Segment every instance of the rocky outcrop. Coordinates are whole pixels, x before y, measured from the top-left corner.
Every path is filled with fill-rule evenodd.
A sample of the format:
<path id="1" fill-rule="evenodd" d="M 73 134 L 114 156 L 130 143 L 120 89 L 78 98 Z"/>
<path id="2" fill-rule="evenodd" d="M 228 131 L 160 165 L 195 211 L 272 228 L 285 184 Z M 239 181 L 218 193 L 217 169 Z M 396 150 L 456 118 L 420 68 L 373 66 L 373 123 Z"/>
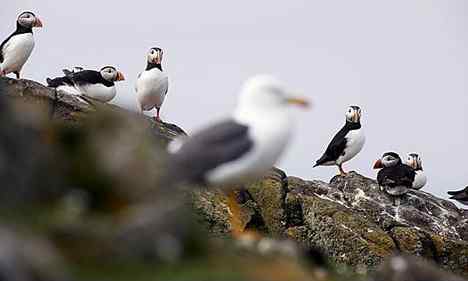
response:
<path id="1" fill-rule="evenodd" d="M 307 246 L 319 248 L 335 262 L 349 265 L 361 269 L 373 269 L 395 253 L 402 253 L 426 258 L 433 261 L 448 270 L 468 276 L 468 244 L 466 228 L 468 216 L 451 202 L 441 199 L 422 191 L 411 191 L 403 200 L 399 207 L 394 207 L 390 198 L 382 192 L 375 181 L 355 173 L 344 176 L 336 176 L 328 183 L 316 180 L 308 181 L 295 177 L 287 177 L 282 171 L 274 170 L 271 175 L 260 181 L 244 187 L 240 192 L 243 196 L 238 200 L 243 214 L 243 223 L 246 229 L 262 231 L 277 237 L 289 237 Z M 224 194 L 207 191 L 198 194 L 197 208 L 210 223 L 214 232 L 229 233 L 229 213 L 225 204 L 215 204 L 210 208 L 204 208 L 215 202 L 223 202 Z"/>
<path id="2" fill-rule="evenodd" d="M 290 177 L 276 169 L 267 178 L 235 191 L 241 210 L 236 226 L 249 231 L 237 240 L 212 238 L 193 216 L 194 209 L 212 232 L 225 237 L 234 226 L 225 191 L 186 186 L 169 190 L 158 183 L 159 176 L 164 173 L 165 145 L 176 136 L 185 134 L 182 129 L 172 124 L 162 123 L 118 107 L 59 93 L 33 81 L 0 78 L 0 238 L 0 276 L 2 280 L 169 280 L 262 280 L 266 281 L 365 280 L 371 277 L 363 275 L 367 268 L 383 263 L 372 280 L 408 280 L 443 281 L 460 279 L 419 260 L 403 257 L 395 262 L 382 260 L 395 251 L 426 257 L 449 269 L 466 275 L 466 224 L 460 223 L 465 218 L 452 204 L 418 191 L 407 198 L 414 210 L 407 207 L 396 209 L 387 206 L 387 199 L 377 191 L 373 181 L 355 174 L 345 178 L 337 177 L 329 184 Z M 322 249 L 333 261 L 348 264 L 353 267 L 335 267 L 316 248 Z M 405 269 L 414 268 L 431 274 L 418 277 Z M 298 247 L 294 240 L 301 242 L 306 248 Z"/>

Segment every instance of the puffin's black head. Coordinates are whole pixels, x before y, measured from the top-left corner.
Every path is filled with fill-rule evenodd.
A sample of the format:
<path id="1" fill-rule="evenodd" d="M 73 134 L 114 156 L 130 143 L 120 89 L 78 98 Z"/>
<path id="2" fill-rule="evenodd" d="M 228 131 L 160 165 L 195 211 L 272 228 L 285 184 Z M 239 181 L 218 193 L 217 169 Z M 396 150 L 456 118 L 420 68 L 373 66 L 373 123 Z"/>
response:
<path id="1" fill-rule="evenodd" d="M 422 161 L 419 155 L 415 153 L 410 153 L 409 155 L 408 153 L 406 160 L 405 159 L 405 164 L 411 167 L 415 170 L 423 170 L 422 165 Z"/>
<path id="2" fill-rule="evenodd" d="M 157 47 L 153 48 L 151 48 L 148 53 L 148 63 L 153 64 L 159 65 L 162 63 L 163 55 L 163 51 L 161 48 Z"/>
<path id="3" fill-rule="evenodd" d="M 112 82 L 125 80 L 124 75 L 114 67 L 110 66 L 105 66 L 107 67 L 103 67 L 100 71 L 101 76 L 106 80 Z"/>
<path id="4" fill-rule="evenodd" d="M 17 24 L 23 27 L 28 28 L 39 27 L 43 27 L 43 25 L 41 21 L 34 13 L 27 11 L 25 11 L 18 16 L 17 20 Z"/>
<path id="5" fill-rule="evenodd" d="M 347 110 L 346 114 L 346 118 L 347 122 L 354 123 L 359 123 L 361 118 L 362 112 L 360 107 L 358 106 L 350 106 Z"/>
<path id="6" fill-rule="evenodd" d="M 381 158 L 382 159 L 377 160 L 374 165 L 374 169 L 381 169 L 387 167 L 391 167 L 395 166 L 400 163 L 401 163 L 401 159 L 399 155 L 397 153 L 393 152 L 385 152 Z"/>

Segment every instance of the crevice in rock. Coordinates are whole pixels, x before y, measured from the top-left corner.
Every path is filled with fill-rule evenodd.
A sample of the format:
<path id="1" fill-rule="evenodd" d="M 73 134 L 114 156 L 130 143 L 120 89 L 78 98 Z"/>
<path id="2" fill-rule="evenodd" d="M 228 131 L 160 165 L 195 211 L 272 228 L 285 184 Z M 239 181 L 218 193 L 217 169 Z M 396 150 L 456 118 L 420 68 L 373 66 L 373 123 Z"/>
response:
<path id="1" fill-rule="evenodd" d="M 421 239 L 421 241 L 425 250 L 427 250 L 426 249 L 430 251 L 428 257 L 432 256 L 432 258 L 437 264 L 441 264 L 441 260 L 439 256 L 438 257 L 437 249 L 432 238 L 429 233 L 425 232 L 422 232 L 423 236 L 424 234 L 424 239 Z"/>

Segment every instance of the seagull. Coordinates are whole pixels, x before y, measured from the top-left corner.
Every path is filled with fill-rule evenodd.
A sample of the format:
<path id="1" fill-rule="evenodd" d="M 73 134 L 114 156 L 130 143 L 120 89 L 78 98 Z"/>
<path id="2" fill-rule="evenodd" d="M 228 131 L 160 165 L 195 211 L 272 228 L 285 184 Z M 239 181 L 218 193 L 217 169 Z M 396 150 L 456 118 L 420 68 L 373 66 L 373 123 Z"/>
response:
<path id="1" fill-rule="evenodd" d="M 394 206 L 399 206 L 401 197 L 408 192 L 410 188 L 412 188 L 415 177 L 415 172 L 410 166 L 403 164 L 401 158 L 397 153 L 393 152 L 388 152 L 383 154 L 382 158 L 376 161 L 374 165 L 374 169 L 380 169 L 377 176 L 377 180 L 380 187 L 388 194 L 393 197 L 394 201 Z"/>
<path id="2" fill-rule="evenodd" d="M 293 132 L 293 122 L 290 115 L 290 105 L 296 105 L 302 107 L 308 107 L 308 102 L 304 99 L 298 98 L 277 79 L 268 75 L 258 75 L 247 80 L 241 90 L 238 100 L 238 105 L 231 117 L 217 122 L 180 141 L 172 147 L 168 158 L 166 180 L 162 181 L 162 186 L 171 186 L 182 183 L 205 184 L 219 186 L 226 186 L 240 184 L 256 180 L 266 175 L 284 152 Z M 239 218 L 240 210 L 234 193 L 228 194 L 228 204 L 231 214 L 231 222 L 233 235 L 243 235 Z"/>
<path id="3" fill-rule="evenodd" d="M 17 28 L 8 38 L 1 43 L 0 48 L 0 76 L 4 76 L 10 73 L 14 73 L 17 79 L 20 79 L 20 73 L 24 65 L 32 53 L 35 44 L 32 29 L 35 27 L 39 28 L 43 26 L 41 20 L 33 13 L 28 11 L 20 14 L 17 19 Z"/>
<path id="4" fill-rule="evenodd" d="M 115 84 L 114 82 L 125 80 L 124 75 L 114 67 L 110 66 L 106 66 L 99 71 L 89 70 L 85 70 L 67 75 L 65 76 L 52 79 L 47 79 L 48 86 L 67 93 L 77 95 L 81 95 L 103 102 L 108 102 L 114 98 L 116 94 Z"/>
<path id="5" fill-rule="evenodd" d="M 241 91 L 236 109 L 231 117 L 217 122 L 197 132 L 190 137 L 183 140 L 170 154 L 168 161 L 168 176 L 178 182 L 202 183 L 212 185 L 227 185 L 243 183 L 260 178 L 272 168 L 284 151 L 292 134 L 293 124 L 290 114 L 290 105 L 296 105 L 307 108 L 308 102 L 304 99 L 294 97 L 290 91 L 277 79 L 268 75 L 259 75 L 251 78 L 245 83 Z"/>
<path id="6" fill-rule="evenodd" d="M 452 196 L 449 199 L 455 200 L 464 205 L 467 205 L 468 207 L 468 186 L 463 189 L 464 190 L 454 191 L 448 191 L 448 194 Z"/>
<path id="7" fill-rule="evenodd" d="M 141 111 L 149 111 L 156 107 L 157 113 L 155 120 L 160 121 L 160 110 L 168 91 L 168 78 L 167 73 L 163 72 L 161 64 L 163 56 L 163 49 L 155 47 L 157 48 L 151 48 L 147 56 L 147 64 L 146 68 L 138 77 L 136 84 L 136 90 Z"/>
<path id="8" fill-rule="evenodd" d="M 342 165 L 356 156 L 362 149 L 365 143 L 365 136 L 361 127 L 360 119 L 362 114 L 360 106 L 350 106 L 346 113 L 346 122 L 344 126 L 334 137 L 321 158 L 317 160 L 314 167 L 321 166 L 326 166 L 337 165 L 342 176 L 348 174 L 343 170 Z"/>
<path id="9" fill-rule="evenodd" d="M 426 176 L 422 167 L 422 161 L 419 155 L 415 153 L 411 153 L 407 155 L 407 160 L 406 158 L 405 164 L 413 168 L 415 172 L 415 177 L 412 188 L 416 190 L 420 190 L 421 189 L 426 185 L 427 181 L 427 176 Z"/>

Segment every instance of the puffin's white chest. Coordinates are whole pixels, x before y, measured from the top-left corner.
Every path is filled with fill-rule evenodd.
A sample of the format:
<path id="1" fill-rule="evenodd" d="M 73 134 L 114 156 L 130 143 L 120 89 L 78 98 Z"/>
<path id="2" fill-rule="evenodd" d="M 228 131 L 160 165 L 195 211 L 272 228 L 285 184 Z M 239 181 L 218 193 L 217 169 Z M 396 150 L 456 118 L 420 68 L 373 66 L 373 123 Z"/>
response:
<path id="1" fill-rule="evenodd" d="M 4 61 L 1 65 L 2 70 L 8 73 L 20 71 L 28 59 L 31 54 L 35 44 L 34 39 L 32 33 L 21 34 L 15 35 L 9 39 L 7 43 L 3 46 L 2 53 L 4 57 Z"/>
<path id="2" fill-rule="evenodd" d="M 115 86 L 108 87 L 102 84 L 89 84 L 87 85 L 82 85 L 78 87 L 80 93 L 84 95 L 103 102 L 108 102 L 113 99 L 116 95 L 116 90 Z"/>
<path id="3" fill-rule="evenodd" d="M 415 178 L 413 184 L 413 189 L 414 189 L 418 190 L 423 188 L 426 184 L 427 182 L 427 178 L 424 172 L 425 171 L 417 170 L 416 173 Z"/>
<path id="4" fill-rule="evenodd" d="M 136 85 L 137 95 L 140 105 L 143 110 L 150 110 L 155 107 L 161 107 L 164 101 L 168 88 L 168 78 L 166 74 L 155 67 L 154 69 L 149 70 L 143 72 L 138 79 Z"/>
<path id="5" fill-rule="evenodd" d="M 346 135 L 347 143 L 346 147 L 344 151 L 344 155 L 340 156 L 337 161 L 337 164 L 341 164 L 350 160 L 356 156 L 362 149 L 365 143 L 365 136 L 362 128 L 357 130 L 352 130 Z"/>

